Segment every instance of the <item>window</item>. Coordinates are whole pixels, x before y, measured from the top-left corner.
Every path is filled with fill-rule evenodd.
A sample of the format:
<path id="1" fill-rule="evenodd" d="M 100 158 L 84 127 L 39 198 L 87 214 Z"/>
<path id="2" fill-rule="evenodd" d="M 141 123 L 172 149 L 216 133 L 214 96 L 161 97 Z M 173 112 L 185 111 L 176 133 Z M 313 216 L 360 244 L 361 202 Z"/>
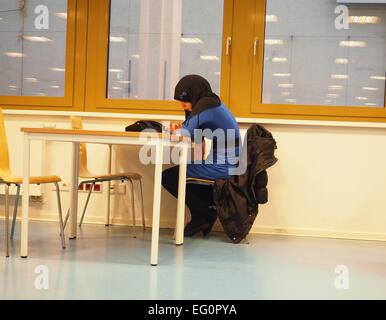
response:
<path id="1" fill-rule="evenodd" d="M 233 39 L 229 99 L 232 110 L 240 117 L 252 117 L 327 120 L 370 121 L 383 121 L 386 117 L 385 99 L 386 45 L 385 39 L 386 29 L 386 1 L 362 0 L 353 1 L 339 0 L 257 0 L 234 4 L 232 35 Z"/>
<path id="2" fill-rule="evenodd" d="M 2 0 L 0 6 L 0 105 L 10 107 L 25 108 L 57 109 L 62 110 L 68 108 L 80 110 L 84 108 L 82 94 L 84 97 L 84 71 L 86 51 L 85 44 L 88 0 Z M 78 50 L 75 55 L 75 46 Z"/>
<path id="3" fill-rule="evenodd" d="M 67 6 L 67 1 L 59 0 L 29 0 L 27 1 L 1 1 L 0 6 L 0 95 L 15 96 L 41 96 L 64 97 L 66 46 Z"/>
<path id="4" fill-rule="evenodd" d="M 303 119 L 323 119 L 369 121 L 386 121 L 385 93 L 386 73 L 386 0 L 191 0 L 1 0 L 0 8 L 0 105 L 19 108 L 72 109 L 89 111 L 176 114 L 181 113 L 179 103 L 173 100 L 175 84 L 186 74 L 200 74 L 209 80 L 214 90 L 237 117 L 253 117 Z"/>
<path id="5" fill-rule="evenodd" d="M 185 74 L 198 73 L 206 77 L 212 84 L 215 90 L 219 93 L 220 85 L 222 28 L 223 16 L 223 0 L 181 0 L 177 1 L 165 0 L 111 0 L 109 48 L 108 88 L 107 97 L 111 99 L 171 100 L 174 98 L 174 88 L 180 78 Z"/>
<path id="6" fill-rule="evenodd" d="M 180 78 L 187 74 L 201 74 L 211 82 L 214 91 L 218 93 L 226 87 L 222 81 L 223 59 L 223 36 L 225 3 L 229 7 L 230 0 L 194 0 L 101 0 L 89 2 L 89 26 L 88 43 L 87 79 L 86 106 L 89 111 L 110 111 L 129 110 L 133 112 L 160 112 L 167 114 L 181 112 L 179 105 L 174 99 L 174 88 Z"/>
<path id="7" fill-rule="evenodd" d="M 344 5 L 338 3 L 348 1 L 324 0 L 268 0 L 266 10 L 266 20 L 263 89 L 262 100 L 263 104 L 284 104 L 328 106 L 348 106 L 376 108 L 385 108 L 386 38 L 386 4 L 374 4 L 375 1 L 359 1 L 355 4 L 351 1 Z"/>

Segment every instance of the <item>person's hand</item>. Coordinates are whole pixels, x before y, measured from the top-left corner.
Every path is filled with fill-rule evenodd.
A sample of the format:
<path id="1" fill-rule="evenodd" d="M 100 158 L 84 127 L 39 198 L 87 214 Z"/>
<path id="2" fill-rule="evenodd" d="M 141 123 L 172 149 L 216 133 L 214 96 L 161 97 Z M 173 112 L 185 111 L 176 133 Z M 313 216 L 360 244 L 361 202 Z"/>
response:
<path id="1" fill-rule="evenodd" d="M 170 129 L 171 134 L 172 133 L 180 129 L 181 129 L 182 125 L 182 123 L 171 123 L 170 126 L 169 131 Z"/>

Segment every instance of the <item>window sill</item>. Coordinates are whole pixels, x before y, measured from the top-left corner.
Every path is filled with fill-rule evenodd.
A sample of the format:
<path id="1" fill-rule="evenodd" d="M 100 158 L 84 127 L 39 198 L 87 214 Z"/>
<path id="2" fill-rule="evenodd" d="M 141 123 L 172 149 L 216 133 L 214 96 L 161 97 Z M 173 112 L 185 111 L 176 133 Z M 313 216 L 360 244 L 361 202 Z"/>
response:
<path id="1" fill-rule="evenodd" d="M 184 120 L 184 116 L 171 115 L 149 114 L 134 114 L 112 113 L 88 112 L 53 111 L 25 110 L 9 110 L 3 110 L 4 115 L 15 116 L 24 116 L 39 117 L 43 116 L 54 117 L 68 117 L 72 115 L 92 119 L 106 118 L 115 119 L 136 119 L 166 121 L 180 121 Z M 386 128 L 386 123 L 376 122 L 356 122 L 334 121 L 306 120 L 269 119 L 255 118 L 236 118 L 239 124 L 251 124 L 274 125 L 299 126 L 311 126 L 336 127 L 359 128 Z"/>

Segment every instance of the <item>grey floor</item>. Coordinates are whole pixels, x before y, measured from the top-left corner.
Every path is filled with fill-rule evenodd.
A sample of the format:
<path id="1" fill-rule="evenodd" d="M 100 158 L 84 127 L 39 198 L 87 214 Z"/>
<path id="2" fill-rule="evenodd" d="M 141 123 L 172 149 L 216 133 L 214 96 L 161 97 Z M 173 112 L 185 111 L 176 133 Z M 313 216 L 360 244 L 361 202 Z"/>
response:
<path id="1" fill-rule="evenodd" d="M 68 242 L 67 250 L 61 250 L 57 225 L 52 223 L 32 222 L 30 226 L 30 258 L 19 259 L 19 236 L 18 232 L 12 247 L 13 258 L 5 259 L 3 222 L 0 222 L 1 231 L 0 254 L 0 299 L 181 299 L 185 300 L 208 299 L 352 299 L 386 299 L 386 243 L 342 240 L 260 235 L 249 236 L 249 244 L 232 245 L 222 233 L 215 233 L 206 238 L 199 237 L 186 239 L 183 247 L 176 247 L 173 243 L 171 230 L 161 230 L 160 239 L 159 266 L 154 267 L 149 266 L 151 230 L 144 232 L 138 229 L 138 237 L 133 239 L 130 227 L 107 227 L 84 224 L 77 240 Z M 347 267 L 349 289 L 339 290 L 334 287 L 338 276 L 334 269 L 340 265 Z M 42 283 L 48 285 L 47 289 L 41 287 Z"/>

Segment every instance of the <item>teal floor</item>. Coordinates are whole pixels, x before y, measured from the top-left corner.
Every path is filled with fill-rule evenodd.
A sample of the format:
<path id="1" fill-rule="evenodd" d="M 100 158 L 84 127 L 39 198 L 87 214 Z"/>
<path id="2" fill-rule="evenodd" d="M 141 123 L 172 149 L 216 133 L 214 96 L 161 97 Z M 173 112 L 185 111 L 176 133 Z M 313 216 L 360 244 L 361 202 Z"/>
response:
<path id="1" fill-rule="evenodd" d="M 144 232 L 138 229 L 138 236 L 134 240 L 131 228 L 84 225 L 77 240 L 69 241 L 67 250 L 61 250 L 57 225 L 52 223 L 32 222 L 30 226 L 30 258 L 19 259 L 19 236 L 18 232 L 12 247 L 13 258 L 5 259 L 4 230 L 3 222 L 0 222 L 1 233 L 0 252 L 0 299 L 181 299 L 185 300 L 208 299 L 380 299 L 386 299 L 386 242 L 374 242 L 308 238 L 280 236 L 254 235 L 249 237 L 249 244 L 232 245 L 222 233 L 213 233 L 207 238 L 187 238 L 183 247 L 176 247 L 173 243 L 171 230 L 162 230 L 160 237 L 159 266 L 154 267 L 149 266 L 151 230 Z M 334 285 L 337 275 L 334 269 L 340 265 L 346 266 L 349 273 L 349 289 L 337 290 Z M 41 288 L 43 274 L 38 270 L 44 270 L 46 289 Z"/>

